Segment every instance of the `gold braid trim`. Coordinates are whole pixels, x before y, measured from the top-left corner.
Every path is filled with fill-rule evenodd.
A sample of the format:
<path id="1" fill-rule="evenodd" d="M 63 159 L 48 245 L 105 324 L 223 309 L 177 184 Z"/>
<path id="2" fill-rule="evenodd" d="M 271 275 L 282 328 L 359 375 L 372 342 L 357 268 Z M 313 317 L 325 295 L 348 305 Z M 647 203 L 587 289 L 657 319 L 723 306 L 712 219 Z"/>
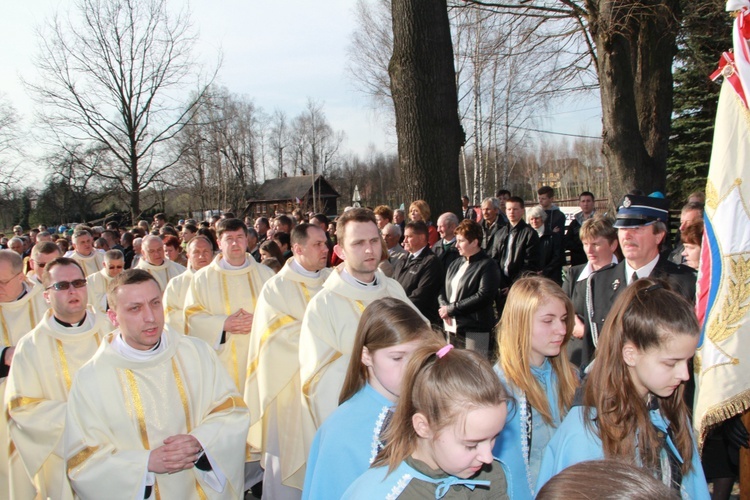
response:
<path id="1" fill-rule="evenodd" d="M 209 413 L 209 415 L 220 412 L 230 409 L 239 408 L 247 408 L 247 407 L 243 399 L 237 396 L 230 396 L 224 401 L 212 409 Z"/>
<path id="2" fill-rule="evenodd" d="M 706 438 L 709 433 L 714 427 L 731 418 L 750 410 L 750 388 L 708 409 L 702 419 L 700 427 L 700 434 L 698 437 L 698 447 L 700 453 Z"/>
<path id="3" fill-rule="evenodd" d="M 67 461 L 67 466 L 68 474 L 70 474 L 73 470 L 77 468 L 92 456 L 100 447 L 96 446 L 94 447 L 86 447 L 69 459 Z"/>

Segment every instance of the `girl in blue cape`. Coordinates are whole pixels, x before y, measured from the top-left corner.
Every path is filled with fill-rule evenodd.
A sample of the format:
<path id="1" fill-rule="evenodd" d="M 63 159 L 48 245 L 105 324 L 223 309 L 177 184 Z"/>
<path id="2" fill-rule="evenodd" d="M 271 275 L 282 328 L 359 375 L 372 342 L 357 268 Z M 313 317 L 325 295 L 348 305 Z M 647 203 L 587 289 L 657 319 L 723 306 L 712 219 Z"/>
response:
<path id="1" fill-rule="evenodd" d="M 573 403 L 578 380 L 574 367 L 568 360 L 564 350 L 573 330 L 575 313 L 573 305 L 560 286 L 542 276 L 519 279 L 510 290 L 498 329 L 498 362 L 494 368 L 511 397 L 505 425 L 493 448 L 493 455 L 509 467 L 513 488 L 509 495 L 515 500 L 534 499 L 534 490 L 544 450 Z"/>
<path id="2" fill-rule="evenodd" d="M 594 365 L 584 386 L 582 406 L 574 407 L 568 414 L 545 450 L 537 485 L 540 489 L 551 477 L 572 464 L 587 460 L 606 458 L 617 458 L 637 464 L 686 499 L 698 500 L 710 498 L 705 478 L 690 427 L 688 410 L 683 399 L 684 383 L 689 377 L 688 362 L 694 353 L 699 339 L 699 327 L 691 305 L 679 295 L 666 289 L 666 283 L 646 278 L 637 280 L 618 297 L 606 321 L 600 337 Z"/>
<path id="3" fill-rule="evenodd" d="M 449 344 L 436 351 L 432 346 L 420 347 L 412 356 L 403 379 L 400 398 L 392 421 L 385 435 L 385 446 L 378 454 L 371 468 L 356 480 L 344 494 L 343 499 L 426 499 L 455 498 L 508 499 L 505 469 L 492 455 L 492 446 L 505 421 L 507 395 L 486 359 L 476 352 L 454 348 Z"/>
<path id="4" fill-rule="evenodd" d="M 382 447 L 382 434 L 393 414 L 393 407 L 398 399 L 402 376 L 409 358 L 416 348 L 425 343 L 438 346 L 438 336 L 412 307 L 400 300 L 392 298 L 384 298 L 373 302 L 365 309 L 358 326 L 351 359 L 337 408 L 318 430 L 313 441 L 308 459 L 302 499 L 338 499 L 355 479 L 367 470 Z"/>

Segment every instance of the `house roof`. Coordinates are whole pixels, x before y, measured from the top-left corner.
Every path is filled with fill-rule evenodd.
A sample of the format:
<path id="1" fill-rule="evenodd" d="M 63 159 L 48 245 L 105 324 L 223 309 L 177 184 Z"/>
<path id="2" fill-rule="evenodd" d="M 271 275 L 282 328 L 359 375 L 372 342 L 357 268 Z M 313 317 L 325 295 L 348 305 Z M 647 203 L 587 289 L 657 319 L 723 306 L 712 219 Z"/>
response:
<path id="1" fill-rule="evenodd" d="M 265 200 L 289 200 L 297 198 L 301 199 L 309 194 L 312 188 L 313 176 L 308 175 L 293 177 L 286 177 L 266 180 L 260 187 L 258 191 L 258 197 L 254 200 L 248 201 Z M 332 186 L 319 174 L 315 176 L 315 183 L 321 188 L 325 187 L 327 192 L 322 196 L 340 196 Z"/>

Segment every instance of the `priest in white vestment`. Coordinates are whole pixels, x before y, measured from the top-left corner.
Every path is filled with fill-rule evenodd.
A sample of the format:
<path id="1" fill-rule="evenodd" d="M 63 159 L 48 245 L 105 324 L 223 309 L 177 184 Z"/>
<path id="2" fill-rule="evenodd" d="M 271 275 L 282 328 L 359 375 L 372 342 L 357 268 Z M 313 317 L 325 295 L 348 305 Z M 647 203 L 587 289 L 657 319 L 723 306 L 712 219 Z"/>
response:
<path id="1" fill-rule="evenodd" d="M 187 245 L 188 267 L 186 271 L 170 280 L 164 292 L 165 322 L 168 327 L 180 333 L 185 333 L 184 318 L 184 302 L 194 273 L 211 263 L 213 256 L 213 244 L 204 236 L 198 235 L 192 237 Z"/>
<path id="2" fill-rule="evenodd" d="M 359 320 L 366 306 L 375 300 L 385 297 L 398 298 L 415 308 L 398 282 L 385 276 L 378 268 L 382 252 L 381 239 L 372 211 L 356 208 L 344 213 L 337 222 L 337 244 L 333 249 L 344 262 L 335 268 L 323 286 L 323 290 L 313 297 L 306 311 L 301 328 L 299 350 L 303 410 L 302 423 L 306 457 L 318 426 L 337 408 L 339 396 L 345 377 Z"/>
<path id="3" fill-rule="evenodd" d="M 328 251 L 326 233 L 313 224 L 299 224 L 290 234 L 293 257 L 287 260 L 283 268 L 264 285 L 256 305 L 249 345 L 247 376 L 244 395 L 251 415 L 251 427 L 248 440 L 251 450 L 261 454 L 261 463 L 264 470 L 263 491 L 268 497 L 282 500 L 300 498 L 304 477 L 305 452 L 300 433 L 301 403 L 301 389 L 299 375 L 299 336 L 302 322 L 308 303 L 321 289 L 331 270 L 326 267 Z"/>
<path id="4" fill-rule="evenodd" d="M 125 262 L 123 253 L 117 249 L 105 252 L 102 268 L 97 272 L 87 276 L 88 288 L 88 302 L 98 314 L 106 316 L 108 308 L 106 295 L 108 286 L 112 279 L 124 270 Z"/>
<path id="5" fill-rule="evenodd" d="M 42 286 L 36 286 L 26 279 L 23 273 L 23 261 L 20 255 L 11 250 L 0 250 L 0 330 L 0 394 L 5 394 L 6 378 L 9 372 L 17 343 L 41 321 L 48 307 L 43 295 Z M 21 461 L 16 448 L 9 440 L 7 422 L 7 408 L 4 404 L 0 418 L 0 498 L 3 492 L 9 492 L 10 484 L 10 462 Z M 33 487 L 27 475 L 23 474 L 14 478 L 14 483 L 19 485 L 25 484 L 29 489 Z M 19 467 L 14 467 L 14 471 L 24 471 L 19 462 Z"/>
<path id="6" fill-rule="evenodd" d="M 186 268 L 183 266 L 166 258 L 162 241 L 160 237 L 153 235 L 149 235 L 143 238 L 141 245 L 141 257 L 138 262 L 134 267 L 138 269 L 142 269 L 150 273 L 156 280 L 162 290 L 164 290 L 171 279 L 185 272 Z"/>
<path id="7" fill-rule="evenodd" d="M 243 394 L 246 375 L 249 340 L 257 298 L 265 282 L 275 274 L 271 269 L 258 263 L 247 252 L 247 228 L 240 219 L 222 219 L 217 225 L 217 236 L 221 252 L 209 265 L 194 274 L 184 305 L 186 333 L 203 339 L 216 350 L 221 360 L 239 391 Z"/>
<path id="8" fill-rule="evenodd" d="M 73 498 L 67 477 L 63 451 L 63 433 L 67 400 L 72 381 L 79 368 L 93 356 L 103 338 L 113 328 L 105 315 L 96 315 L 92 307 L 87 310 L 87 283 L 80 266 L 74 259 L 58 258 L 47 264 L 43 277 L 44 295 L 51 308 L 37 326 L 20 340 L 15 351 L 5 393 L 5 401 L 9 411 L 9 433 L 21 460 L 22 472 L 33 478 L 34 491 L 28 491 L 25 484 L 20 485 L 11 480 L 10 498 L 40 498 L 69 499 Z"/>
<path id="9" fill-rule="evenodd" d="M 27 279 L 32 282 L 35 286 L 42 286 L 42 277 L 46 264 L 57 258 L 62 256 L 60 249 L 54 242 L 47 241 L 45 242 L 39 242 L 33 246 L 30 256 L 29 263 L 30 270 L 27 273 Z"/>
<path id="10" fill-rule="evenodd" d="M 72 238 L 74 249 L 68 252 L 65 256 L 76 260 L 81 266 L 86 276 L 87 276 L 101 269 L 103 262 L 103 252 L 97 251 L 94 247 L 94 240 L 92 234 L 87 230 L 81 229 L 75 231 Z"/>
<path id="11" fill-rule="evenodd" d="M 203 342 L 164 328 L 162 292 L 153 276 L 142 270 L 127 270 L 115 278 L 108 294 L 110 320 L 118 327 L 107 336 L 93 358 L 79 370 L 69 395 L 64 441 L 64 450 L 70 483 L 75 493 L 81 498 L 134 499 L 237 499 L 243 496 L 243 467 L 249 418 L 246 406 L 211 348 Z"/>

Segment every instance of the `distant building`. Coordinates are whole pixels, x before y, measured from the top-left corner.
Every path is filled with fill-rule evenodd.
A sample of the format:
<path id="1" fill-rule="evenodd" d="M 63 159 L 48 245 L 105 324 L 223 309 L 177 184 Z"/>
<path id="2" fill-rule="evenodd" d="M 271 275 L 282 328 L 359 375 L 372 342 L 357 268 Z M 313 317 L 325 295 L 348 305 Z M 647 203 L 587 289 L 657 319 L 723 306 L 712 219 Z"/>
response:
<path id="1" fill-rule="evenodd" d="M 277 212 L 284 213 L 290 213 L 295 209 L 299 208 L 304 212 L 314 211 L 328 215 L 337 215 L 337 200 L 341 195 L 319 174 L 314 176 L 314 204 L 313 200 L 313 176 L 307 175 L 292 177 L 285 177 L 267 180 L 259 187 L 257 198 L 247 200 L 248 204 L 243 214 L 253 217 L 266 216 L 274 216 Z"/>

